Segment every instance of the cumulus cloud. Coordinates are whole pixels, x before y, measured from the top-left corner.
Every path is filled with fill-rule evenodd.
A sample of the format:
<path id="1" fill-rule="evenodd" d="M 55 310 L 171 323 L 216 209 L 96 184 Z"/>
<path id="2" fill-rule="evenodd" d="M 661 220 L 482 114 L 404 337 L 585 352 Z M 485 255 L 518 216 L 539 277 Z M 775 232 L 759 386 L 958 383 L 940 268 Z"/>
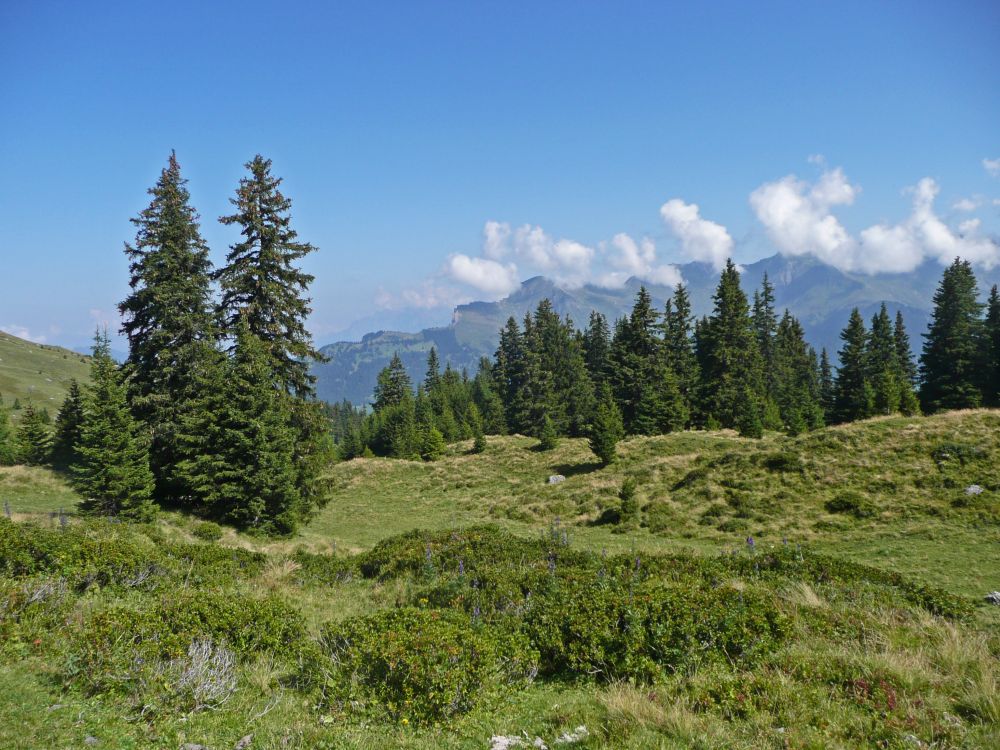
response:
<path id="1" fill-rule="evenodd" d="M 675 265 L 657 263 L 655 243 L 645 236 L 638 242 L 626 233 L 619 233 L 613 237 L 610 243 L 610 253 L 609 262 L 615 270 L 604 273 L 595 280 L 598 285 L 609 288 L 621 287 L 630 277 L 636 277 L 649 282 L 670 286 L 675 286 L 683 281 L 680 271 Z"/>
<path id="2" fill-rule="evenodd" d="M 504 222 L 488 221 L 483 228 L 482 259 L 497 262 L 508 259 L 532 272 L 544 273 L 568 286 L 580 286 L 590 279 L 590 265 L 596 253 L 593 248 L 570 239 L 554 239 L 539 226 L 526 224 L 515 228 Z M 457 277 L 457 271 L 468 272 L 464 265 L 461 269 L 447 268 L 447 273 L 458 280 L 469 283 Z"/>
<path id="3" fill-rule="evenodd" d="M 13 336 L 36 343 L 41 344 L 47 342 L 47 336 L 33 333 L 28 327 L 17 324 L 0 324 L 0 330 Z"/>
<path id="4" fill-rule="evenodd" d="M 472 257 L 462 254 L 453 254 L 448 259 L 445 266 L 446 272 L 452 279 L 491 296 L 502 296 L 508 294 L 519 286 L 519 281 L 516 264 L 504 264 L 488 258 Z"/>
<path id="5" fill-rule="evenodd" d="M 671 199 L 660 207 L 660 215 L 672 233 L 679 239 L 682 251 L 689 259 L 710 263 L 717 269 L 721 269 L 732 253 L 733 240 L 724 226 L 701 217 L 699 206 L 695 204 L 689 204 L 679 199 Z"/>
<path id="6" fill-rule="evenodd" d="M 833 265 L 844 265 L 844 260 L 849 251 L 850 237 L 846 230 L 831 212 L 833 206 L 851 204 L 860 190 L 848 182 L 840 168 L 824 173 L 814 186 L 792 175 L 762 185 L 750 194 L 750 203 L 758 218 L 779 250 L 788 255 L 812 254 Z"/>
<path id="7" fill-rule="evenodd" d="M 992 159 L 984 158 L 982 161 L 983 166 L 990 175 L 996 177 L 1000 177 L 1000 158 Z"/>
<path id="8" fill-rule="evenodd" d="M 861 189 L 850 183 L 840 168 L 825 171 L 813 185 L 792 175 L 760 186 L 750 196 L 751 206 L 777 248 L 786 255 L 811 254 L 842 270 L 869 273 L 911 271 L 929 257 L 946 264 L 957 255 L 988 268 L 1000 263 L 1000 249 L 995 242 L 978 234 L 979 222 L 963 222 L 956 231 L 951 228 L 936 215 L 933 204 L 940 188 L 932 178 L 925 178 L 908 190 L 914 196 L 910 217 L 898 224 L 880 223 L 862 230 L 857 238 L 851 235 L 832 212 L 834 207 L 852 204 Z"/>

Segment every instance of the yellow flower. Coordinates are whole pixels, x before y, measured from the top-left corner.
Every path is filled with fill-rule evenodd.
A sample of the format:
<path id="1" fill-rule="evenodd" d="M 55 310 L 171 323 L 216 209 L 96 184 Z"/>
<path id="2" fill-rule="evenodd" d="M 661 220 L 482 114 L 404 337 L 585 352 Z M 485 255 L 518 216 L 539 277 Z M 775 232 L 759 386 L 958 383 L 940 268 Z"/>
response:
<path id="1" fill-rule="evenodd" d="M 408 724 L 408 720 L 407 718 L 403 718 L 401 723 L 405 725 Z"/>

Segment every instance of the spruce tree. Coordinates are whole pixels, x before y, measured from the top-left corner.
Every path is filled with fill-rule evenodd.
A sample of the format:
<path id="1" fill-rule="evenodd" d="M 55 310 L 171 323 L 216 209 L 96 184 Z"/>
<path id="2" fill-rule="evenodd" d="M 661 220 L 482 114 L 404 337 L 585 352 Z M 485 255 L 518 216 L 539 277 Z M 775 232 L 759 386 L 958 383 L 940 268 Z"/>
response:
<path id="1" fill-rule="evenodd" d="M 593 422 L 589 441 L 591 449 L 603 465 L 608 465 L 616 459 L 616 447 L 624 436 L 624 427 L 621 414 L 609 388 L 605 386 L 601 390 Z"/>
<path id="2" fill-rule="evenodd" d="M 858 308 L 853 308 L 847 327 L 839 334 L 844 343 L 839 353 L 840 366 L 837 371 L 834 387 L 833 421 L 842 423 L 871 417 L 874 409 L 874 392 L 868 376 L 867 355 L 868 334 Z"/>
<path id="3" fill-rule="evenodd" d="M 558 445 L 558 435 L 554 424 L 547 414 L 543 416 L 541 428 L 539 432 L 539 449 L 545 451 L 552 450 Z"/>
<path id="4" fill-rule="evenodd" d="M 982 400 L 978 368 L 981 356 L 979 338 L 982 323 L 980 319 L 982 305 L 978 302 L 976 280 L 970 263 L 957 258 L 944 272 L 938 288 L 933 298 L 934 306 L 920 361 L 921 382 L 920 401 L 925 412 L 931 413 L 942 410 L 978 407 Z"/>
<path id="5" fill-rule="evenodd" d="M 497 385 L 493 374 L 494 370 L 492 364 L 488 358 L 484 357 L 480 360 L 478 371 L 472 383 L 472 398 L 478 408 L 482 419 L 481 426 L 484 434 L 506 434 L 506 422 L 503 403 L 497 390 Z"/>
<path id="6" fill-rule="evenodd" d="M 774 381 L 772 376 L 774 360 L 774 341 L 777 331 L 778 321 L 774 305 L 774 290 L 765 271 L 760 291 L 754 293 L 752 312 L 751 316 L 759 350 L 763 363 L 768 396 L 774 398 Z"/>
<path id="7" fill-rule="evenodd" d="M 663 352 L 667 365 L 676 375 L 677 384 L 689 414 L 693 416 L 696 409 L 699 375 L 692 337 L 692 324 L 691 305 L 686 287 L 681 283 L 675 287 L 672 297 L 667 300 L 663 320 Z"/>
<path id="8" fill-rule="evenodd" d="M 735 427 L 748 434 L 757 434 L 757 422 L 762 420 L 766 394 L 762 360 L 747 298 L 740 286 L 739 272 L 730 258 L 722 274 L 715 294 L 713 313 L 698 330 L 699 357 L 702 361 L 701 401 L 704 414 L 713 416 L 724 427 Z"/>
<path id="9" fill-rule="evenodd" d="M 980 368 L 981 374 L 981 387 L 984 404 L 991 407 L 1000 407 L 1000 293 L 997 285 L 993 285 L 986 306 L 986 314 L 982 329 L 981 360 Z"/>
<path id="10" fill-rule="evenodd" d="M 830 423 L 834 421 L 835 390 L 833 372 L 826 348 L 823 348 L 821 354 L 818 374 L 820 401 L 824 416 L 824 421 Z"/>
<path id="11" fill-rule="evenodd" d="M 423 384 L 428 393 L 433 393 L 440 386 L 440 365 L 436 349 L 433 345 L 428 353 L 427 362 L 427 369 Z"/>
<path id="12" fill-rule="evenodd" d="M 400 403 L 408 396 L 412 398 L 412 384 L 398 353 L 394 353 L 389 365 L 382 369 L 377 378 L 377 382 L 374 393 L 374 401 L 373 406 L 376 412 Z"/>
<path id="13" fill-rule="evenodd" d="M 306 295 L 314 277 L 300 270 L 298 262 L 317 248 L 297 240 L 297 232 L 291 228 L 291 201 L 278 190 L 282 180 L 271 174 L 271 161 L 257 154 L 246 166 L 250 176 L 241 179 L 235 197 L 231 200 L 236 213 L 219 218 L 224 225 L 238 225 L 243 239 L 230 247 L 225 266 L 216 272 L 222 294 L 219 311 L 224 334 L 233 336 L 244 319 L 251 333 L 264 342 L 276 383 L 282 388 L 300 398 L 313 397 L 315 377 L 309 373 L 310 361 L 324 361 L 325 357 L 315 349 L 304 323 L 311 311 L 310 300 Z"/>
<path id="14" fill-rule="evenodd" d="M 425 431 L 421 438 L 421 445 L 420 452 L 421 458 L 425 461 L 434 461 L 440 458 L 444 453 L 446 446 L 445 440 L 442 434 L 437 428 L 432 426 Z"/>
<path id="15" fill-rule="evenodd" d="M 52 451 L 52 461 L 56 467 L 66 469 L 77 461 L 77 452 L 76 447 L 80 441 L 82 425 L 84 418 L 84 404 L 83 393 L 76 379 L 72 379 L 66 396 L 56 418 L 55 429 Z"/>
<path id="16" fill-rule="evenodd" d="M 893 414 L 900 408 L 902 381 L 905 376 L 902 368 L 891 322 L 885 303 L 882 303 L 879 313 L 873 316 L 866 347 L 866 376 L 873 389 L 874 397 L 874 414 Z"/>
<path id="17" fill-rule="evenodd" d="M 801 324 L 786 310 L 776 330 L 772 351 L 772 379 L 774 391 L 773 400 L 778 409 L 780 427 L 792 435 L 822 426 L 824 422 L 823 411 L 820 402 L 820 385 L 817 379 L 815 353 L 806 342 Z"/>
<path id="18" fill-rule="evenodd" d="M 157 495 L 163 498 L 181 491 L 165 482 L 176 459 L 176 438 L 179 416 L 192 392 L 190 380 L 194 353 L 200 342 L 216 338 L 211 299 L 211 265 L 206 244 L 200 234 L 198 214 L 190 204 L 190 196 L 175 155 L 172 153 L 155 186 L 148 191 L 153 200 L 132 222 L 137 231 L 134 243 L 124 247 L 129 261 L 131 293 L 118 307 L 123 317 L 122 331 L 129 339 L 129 355 L 125 365 L 129 402 L 134 414 L 148 425 L 151 432 L 150 461 L 157 483 Z"/>
<path id="19" fill-rule="evenodd" d="M 606 317 L 601 313 L 595 310 L 590 313 L 589 324 L 583 335 L 582 342 L 583 352 L 587 370 L 592 382 L 597 389 L 606 381 L 608 375 L 610 343 L 610 329 Z"/>
<path id="20" fill-rule="evenodd" d="M 122 374 L 111 358 L 108 337 L 106 332 L 97 334 L 91 361 L 91 383 L 84 396 L 84 416 L 77 446 L 78 460 L 72 467 L 73 481 L 76 488 L 85 498 L 78 507 L 83 514 L 115 516 L 137 521 L 147 521 L 155 515 L 155 506 L 152 501 L 154 479 L 149 466 L 149 442 L 148 429 L 134 418 L 129 408 Z"/>
<path id="21" fill-rule="evenodd" d="M 47 464 L 50 458 L 52 442 L 52 434 L 46 425 L 41 411 L 35 408 L 34 403 L 29 400 L 24 408 L 17 431 L 17 454 L 20 462 L 29 465 L 38 466 Z"/>
<path id="22" fill-rule="evenodd" d="M 243 528 L 267 534 L 292 533 L 308 515 L 309 508 L 304 503 L 297 484 L 295 460 L 295 432 L 291 420 L 291 401 L 286 393 L 276 388 L 271 358 L 266 345 L 243 324 L 237 331 L 231 357 L 205 352 L 198 375 L 203 380 L 202 399 L 184 415 L 182 443 L 184 451 L 175 471 L 194 494 L 197 511 Z"/>
<path id="23" fill-rule="evenodd" d="M 893 336 L 895 343 L 899 370 L 902 374 L 904 382 L 909 385 L 911 390 L 917 386 L 918 380 L 918 372 L 911 348 L 909 337 L 905 327 L 902 311 L 897 310 L 894 326 Z"/>

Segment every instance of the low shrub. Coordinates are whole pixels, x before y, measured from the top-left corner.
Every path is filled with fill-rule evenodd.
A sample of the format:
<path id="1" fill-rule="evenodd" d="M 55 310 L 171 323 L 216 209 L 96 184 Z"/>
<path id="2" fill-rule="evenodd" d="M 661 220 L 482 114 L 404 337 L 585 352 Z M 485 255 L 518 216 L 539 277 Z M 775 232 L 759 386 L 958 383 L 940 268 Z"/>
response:
<path id="1" fill-rule="evenodd" d="M 543 673 L 565 677 L 595 677 L 603 682 L 622 678 L 649 683 L 690 664 L 718 661 L 748 665 L 774 649 L 786 636 L 786 623 L 772 598 L 753 590 L 739 591 L 726 587 L 712 587 L 692 581 L 670 585 L 654 580 L 636 587 L 620 580 L 586 584 L 565 582 L 554 588 L 550 594 L 538 597 L 524 620 L 526 633 L 541 654 Z"/>
<path id="2" fill-rule="evenodd" d="M 292 559 L 298 566 L 295 575 L 295 580 L 301 585 L 317 585 L 328 586 L 349 581 L 354 577 L 357 571 L 357 566 L 353 560 L 333 556 L 310 553 L 299 549 L 292 555 Z"/>
<path id="3" fill-rule="evenodd" d="M 840 493 L 825 503 L 825 507 L 828 512 L 838 514 L 848 514 L 860 519 L 874 517 L 877 511 L 873 503 L 867 498 L 859 493 L 852 491 L 846 491 Z"/>
<path id="4" fill-rule="evenodd" d="M 102 520 L 51 529 L 28 523 L 16 523 L 0 517 L 0 571 L 11 577 L 46 575 L 63 578 L 75 589 L 84 589 L 92 585 L 142 586 L 150 583 L 163 573 L 163 561 L 157 548 L 147 537 L 133 532 L 128 525 Z"/>
<path id="5" fill-rule="evenodd" d="M 205 521 L 197 524 L 194 528 L 192 533 L 197 538 L 207 542 L 212 542 L 217 541 L 222 538 L 224 532 L 222 527 L 217 523 L 210 521 Z"/>
<path id="6" fill-rule="evenodd" d="M 176 574 L 188 584 L 204 587 L 231 585 L 237 579 L 254 577 L 262 571 L 267 561 L 266 554 L 243 549 L 214 545 L 180 543 L 164 544 L 162 549 Z"/>
<path id="7" fill-rule="evenodd" d="M 322 644 L 331 662 L 327 700 L 345 710 L 349 707 L 394 719 L 426 724 L 450 719 L 468 711 L 487 698 L 519 687 L 531 681 L 537 671 L 537 656 L 523 635 L 473 623 L 465 614 L 454 611 L 423 610 L 405 607 L 328 626 L 323 631 Z"/>
<path id="8" fill-rule="evenodd" d="M 805 467 L 801 457 L 797 454 L 785 451 L 767 454 L 761 457 L 761 465 L 769 471 L 777 473 L 802 473 Z"/>

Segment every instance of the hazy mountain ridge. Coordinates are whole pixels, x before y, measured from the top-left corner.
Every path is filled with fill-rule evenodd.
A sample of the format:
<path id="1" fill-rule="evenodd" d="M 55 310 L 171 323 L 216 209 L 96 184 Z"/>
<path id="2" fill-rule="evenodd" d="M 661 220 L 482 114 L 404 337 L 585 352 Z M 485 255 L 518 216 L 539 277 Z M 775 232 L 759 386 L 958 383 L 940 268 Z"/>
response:
<path id="1" fill-rule="evenodd" d="M 608 289 L 592 285 L 567 290 L 546 277 L 536 276 L 525 281 L 509 297 L 493 302 L 473 302 L 456 306 L 450 325 L 413 332 L 378 331 L 364 335 L 360 342 L 338 342 L 321 348 L 331 361 L 314 367 L 319 397 L 333 402 L 346 398 L 358 404 L 369 400 L 379 371 L 397 351 L 415 384 L 422 379 L 428 350 L 435 345 L 443 362 L 474 372 L 481 356 L 493 356 L 500 327 L 512 316 L 520 320 L 544 298 L 549 298 L 558 314 L 570 317 L 578 328 L 586 326 L 591 310 L 599 310 L 611 321 L 630 312 L 638 288 L 645 285 L 657 306 L 662 307 L 673 289 L 632 278 L 620 289 Z M 743 267 L 742 284 L 749 297 L 759 287 L 766 272 L 774 287 L 778 313 L 787 308 L 802 321 L 808 340 L 818 349 L 826 347 L 833 358 L 840 346 L 839 335 L 855 305 L 869 321 L 884 300 L 892 314 L 901 309 L 914 347 L 919 350 L 932 305 L 932 297 L 944 268 L 930 260 L 910 273 L 868 275 L 845 273 L 810 256 L 788 257 L 776 254 Z M 692 301 L 693 313 L 699 317 L 710 312 L 719 274 L 710 264 L 694 262 L 679 266 Z M 977 269 L 981 295 L 1000 280 L 1000 267 L 987 272 Z"/>

